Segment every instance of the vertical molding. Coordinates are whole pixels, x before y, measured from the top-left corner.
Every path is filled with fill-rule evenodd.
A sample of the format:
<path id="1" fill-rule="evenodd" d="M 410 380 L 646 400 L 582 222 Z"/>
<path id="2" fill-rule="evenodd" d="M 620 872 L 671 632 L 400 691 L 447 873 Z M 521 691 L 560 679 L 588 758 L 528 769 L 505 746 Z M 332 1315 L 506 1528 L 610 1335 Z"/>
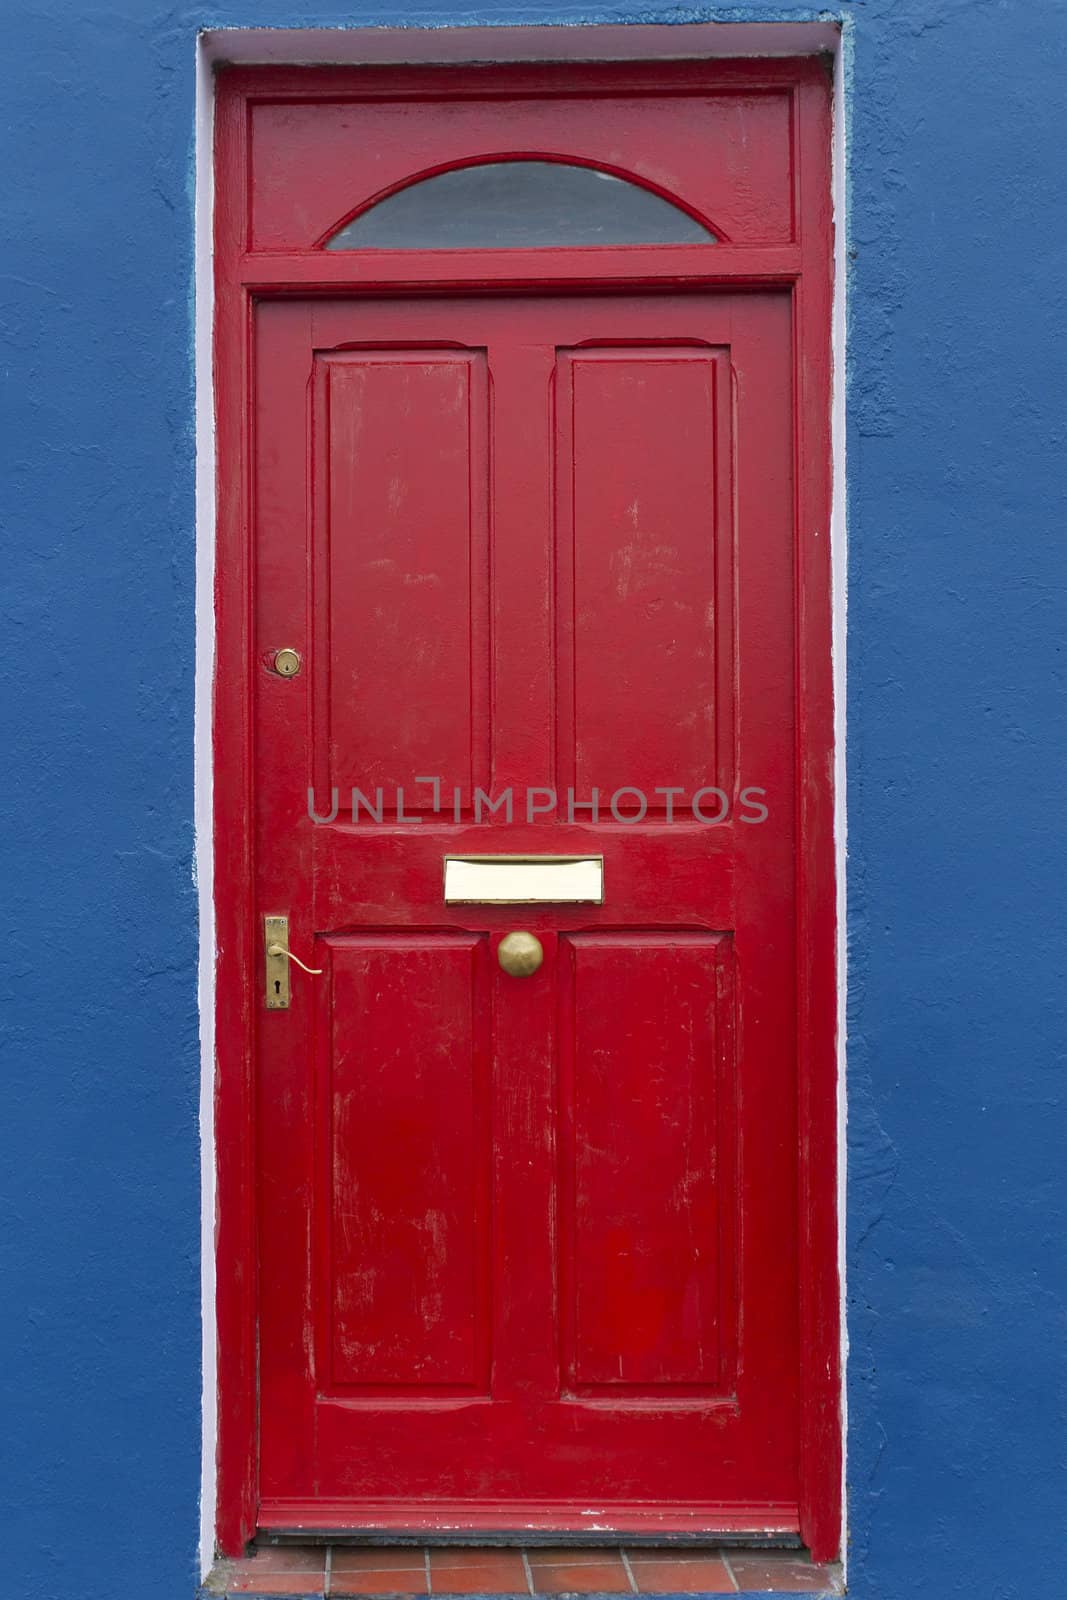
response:
<path id="1" fill-rule="evenodd" d="M 202 1387 L 199 1558 L 202 1577 L 210 1569 L 214 1553 L 217 1486 L 217 1369 L 215 1221 L 216 1194 L 214 1103 L 215 1073 L 215 969 L 216 947 L 214 892 L 212 701 L 215 655 L 215 493 L 216 455 L 213 368 L 214 279 L 213 274 L 214 169 L 213 152 L 214 112 L 213 68 L 204 35 L 197 36 L 195 51 L 194 342 L 195 404 L 195 647 L 194 730 L 194 867 L 199 921 L 198 999 L 201 1076 L 199 1106 L 200 1135 Z"/>
<path id="2" fill-rule="evenodd" d="M 834 717 L 834 832 L 836 907 L 837 1041 L 837 1191 L 839 1303 L 840 1307 L 841 1505 L 840 1549 L 846 1583 L 848 1575 L 848 1517 L 847 1488 L 848 1414 L 847 1366 L 848 1352 L 847 1300 L 847 1078 L 847 784 L 846 779 L 848 542 L 846 476 L 846 454 L 848 199 L 848 87 L 852 18 L 844 17 L 834 60 L 832 112 L 831 182 L 834 232 L 834 283 L 831 317 L 831 446 L 832 478 L 831 519 L 832 645 Z"/>
<path id="3" fill-rule="evenodd" d="M 799 754 L 797 773 L 797 1020 L 799 1148 L 798 1195 L 800 1262 L 800 1533 L 818 1561 L 839 1555 L 842 1437 L 839 1250 L 842 1220 L 839 1214 L 838 1020 L 836 1010 L 839 998 L 837 896 L 830 883 L 837 862 L 834 776 L 837 760 L 835 709 L 833 581 L 833 226 L 831 176 L 833 136 L 831 87 L 825 61 L 797 83 L 795 133 L 798 215 L 802 220 L 802 273 L 794 299 L 797 466 L 797 662 Z"/>

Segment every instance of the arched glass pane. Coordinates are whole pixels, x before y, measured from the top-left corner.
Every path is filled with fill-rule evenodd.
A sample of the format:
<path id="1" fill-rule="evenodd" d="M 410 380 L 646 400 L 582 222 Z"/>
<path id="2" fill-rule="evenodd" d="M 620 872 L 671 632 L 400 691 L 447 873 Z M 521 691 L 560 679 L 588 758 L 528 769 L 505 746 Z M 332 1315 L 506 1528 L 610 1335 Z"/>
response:
<path id="1" fill-rule="evenodd" d="M 715 234 L 672 202 L 627 180 L 584 166 L 537 160 L 509 160 L 453 169 L 409 185 L 368 208 L 327 241 L 327 248 L 337 250 L 372 248 L 400 249 L 499 248 L 715 242 Z"/>

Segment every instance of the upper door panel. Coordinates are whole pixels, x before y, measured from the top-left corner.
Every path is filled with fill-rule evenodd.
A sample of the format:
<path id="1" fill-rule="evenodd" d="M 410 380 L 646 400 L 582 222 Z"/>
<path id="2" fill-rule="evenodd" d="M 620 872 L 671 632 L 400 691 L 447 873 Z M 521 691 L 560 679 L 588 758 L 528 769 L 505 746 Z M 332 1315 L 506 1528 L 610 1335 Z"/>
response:
<path id="1" fill-rule="evenodd" d="M 472 163 L 526 157 L 585 164 L 639 184 L 686 209 L 720 242 L 738 244 L 785 244 L 797 238 L 793 129 L 796 85 L 766 62 L 756 84 L 751 69 L 734 74 L 717 65 L 680 64 L 605 69 L 602 89 L 596 68 L 520 67 L 495 71 L 491 115 L 478 69 L 444 77 L 432 68 L 413 69 L 403 78 L 391 73 L 387 95 L 374 71 L 346 74 L 344 95 L 336 90 L 331 75 L 308 69 L 306 97 L 264 93 L 249 102 L 250 233 L 246 243 L 252 249 L 297 251 L 321 247 L 351 218 L 417 179 Z M 560 117 L 560 92 L 569 96 L 566 117 Z M 425 103 L 428 95 L 443 96 L 429 113 Z M 498 99 L 504 77 L 513 95 Z"/>

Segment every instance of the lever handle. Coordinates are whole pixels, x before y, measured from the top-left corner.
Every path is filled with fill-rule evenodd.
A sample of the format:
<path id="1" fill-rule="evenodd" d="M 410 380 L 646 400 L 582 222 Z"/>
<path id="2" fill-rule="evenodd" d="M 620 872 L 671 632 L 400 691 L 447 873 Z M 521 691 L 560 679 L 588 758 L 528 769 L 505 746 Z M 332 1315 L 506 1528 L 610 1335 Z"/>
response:
<path id="1" fill-rule="evenodd" d="M 264 1002 L 266 1009 L 274 1011 L 288 1009 L 290 1005 L 290 962 L 309 975 L 321 975 L 323 969 L 311 968 L 289 950 L 289 920 L 287 914 L 264 917 Z"/>
<path id="2" fill-rule="evenodd" d="M 312 974 L 312 978 L 322 978 L 322 966 L 308 966 L 296 955 L 281 944 L 268 944 L 267 949 L 267 955 L 285 955 L 286 962 L 296 962 L 302 972 Z"/>
<path id="3" fill-rule="evenodd" d="M 321 975 L 324 969 L 314 969 L 308 966 L 285 947 L 277 943 L 273 943 L 268 946 L 267 952 L 270 957 L 284 957 L 295 964 L 310 975 Z"/>

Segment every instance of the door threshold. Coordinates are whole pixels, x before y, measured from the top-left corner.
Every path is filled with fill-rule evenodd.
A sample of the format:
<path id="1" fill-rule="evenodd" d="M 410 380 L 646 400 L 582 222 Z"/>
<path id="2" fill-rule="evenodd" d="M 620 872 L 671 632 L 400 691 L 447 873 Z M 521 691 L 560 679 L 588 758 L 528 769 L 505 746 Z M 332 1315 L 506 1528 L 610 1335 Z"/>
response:
<path id="1" fill-rule="evenodd" d="M 438 1530 L 428 1534 L 425 1530 L 338 1527 L 312 1530 L 280 1527 L 259 1529 L 256 1548 L 330 1545 L 343 1548 L 420 1547 L 439 1549 L 522 1548 L 534 1550 L 561 1546 L 584 1549 L 618 1548 L 623 1538 L 627 1548 L 657 1550 L 722 1548 L 801 1551 L 805 1548 L 799 1533 L 779 1532 L 713 1531 L 634 1534 L 614 1529 L 594 1530 L 514 1528 L 487 1532 Z"/>
<path id="2" fill-rule="evenodd" d="M 669 1596 L 749 1593 L 839 1596 L 843 1592 L 840 1567 L 814 1564 L 805 1550 L 723 1548 L 721 1544 L 658 1549 L 628 1541 L 606 1549 L 581 1545 L 520 1547 L 400 1545 L 359 1549 L 326 1543 L 257 1547 L 244 1559 L 219 1562 L 201 1590 L 203 1599 L 298 1596 L 329 1600 L 339 1596 L 421 1600 L 439 1595 L 536 1600 L 542 1596 Z"/>
<path id="3" fill-rule="evenodd" d="M 505 1503 L 501 1502 L 374 1502 L 276 1499 L 261 1502 L 257 1530 L 261 1542 L 284 1543 L 483 1545 L 666 1545 L 678 1542 L 800 1548 L 799 1513 L 796 1503 L 735 1504 L 671 1506 L 626 1502 L 591 1507 L 582 1502 Z"/>

